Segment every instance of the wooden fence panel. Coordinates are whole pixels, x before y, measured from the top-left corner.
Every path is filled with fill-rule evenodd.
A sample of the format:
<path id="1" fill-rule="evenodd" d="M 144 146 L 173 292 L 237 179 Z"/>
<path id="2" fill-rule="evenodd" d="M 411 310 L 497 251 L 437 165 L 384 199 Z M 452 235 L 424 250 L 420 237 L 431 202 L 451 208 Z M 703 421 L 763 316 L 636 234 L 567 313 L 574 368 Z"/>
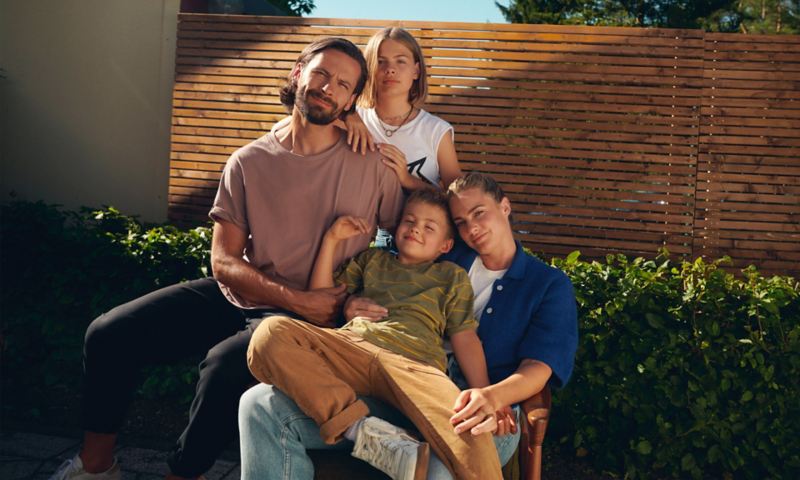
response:
<path id="1" fill-rule="evenodd" d="M 798 274 L 800 270 L 800 132 L 800 43 L 796 37 L 707 34 L 705 38 L 704 93 L 702 107 L 695 231 L 695 254 L 714 258 L 729 254 L 738 268 L 754 263 L 766 271 Z"/>
<path id="2" fill-rule="evenodd" d="M 421 43 L 429 69 L 430 92 L 426 108 L 455 125 L 457 150 L 464 169 L 491 173 L 505 185 L 515 207 L 515 228 L 523 242 L 535 251 L 561 255 L 577 249 L 590 258 L 615 252 L 651 256 L 662 246 L 680 256 L 730 254 L 741 247 L 748 251 L 742 261 L 756 261 L 770 268 L 797 271 L 797 227 L 798 69 L 797 37 L 787 37 L 777 48 L 762 40 L 744 56 L 740 48 L 752 38 L 739 35 L 716 37 L 694 30 L 683 30 L 318 19 L 275 17 L 240 17 L 182 14 L 179 26 L 170 164 L 169 219 L 183 224 L 204 219 L 214 195 L 223 163 L 236 148 L 262 135 L 286 113 L 276 96 L 301 49 L 312 40 L 329 35 L 345 36 L 362 47 L 377 29 L 390 24 L 409 29 Z M 736 238 L 730 234 L 755 215 L 762 219 L 761 229 Z M 758 189 L 740 191 L 742 174 L 757 175 Z M 766 241 L 780 244 L 770 258 L 756 254 Z M 765 198 L 778 208 L 765 217 L 759 202 Z M 718 43 L 724 37 L 731 49 L 709 49 L 709 37 Z M 720 208 L 719 195 L 736 204 L 736 210 Z M 743 160 L 743 151 L 766 155 Z M 740 186 L 711 187 L 719 181 Z M 698 178 L 702 178 L 703 191 L 696 192 Z M 710 164 L 724 158 L 724 167 Z M 778 198 L 789 191 L 793 198 Z M 725 232 L 713 230 L 719 224 Z"/>

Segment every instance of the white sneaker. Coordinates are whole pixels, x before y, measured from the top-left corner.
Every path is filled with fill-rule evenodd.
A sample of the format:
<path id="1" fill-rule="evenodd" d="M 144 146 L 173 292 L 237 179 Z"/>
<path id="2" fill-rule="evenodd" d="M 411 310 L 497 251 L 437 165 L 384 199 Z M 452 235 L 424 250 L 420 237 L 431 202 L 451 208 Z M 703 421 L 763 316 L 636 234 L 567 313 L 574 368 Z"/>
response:
<path id="1" fill-rule="evenodd" d="M 376 417 L 366 417 L 358 428 L 355 444 L 352 455 L 367 462 L 385 473 L 395 480 L 424 480 L 427 476 L 427 472 L 429 457 L 429 445 L 424 442 L 420 442 L 413 438 L 404 430 Z"/>
<path id="2" fill-rule="evenodd" d="M 90 473 L 84 470 L 82 461 L 77 453 L 73 458 L 65 461 L 48 480 L 121 480 L 121 471 L 116 458 L 115 458 L 112 466 L 107 471 L 99 473 Z"/>

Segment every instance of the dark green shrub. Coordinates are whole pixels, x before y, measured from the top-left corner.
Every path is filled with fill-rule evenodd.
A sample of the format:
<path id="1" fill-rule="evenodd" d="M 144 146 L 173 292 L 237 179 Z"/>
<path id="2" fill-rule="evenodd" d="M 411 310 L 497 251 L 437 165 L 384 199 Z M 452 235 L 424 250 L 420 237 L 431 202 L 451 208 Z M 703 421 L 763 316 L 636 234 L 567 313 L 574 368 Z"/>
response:
<path id="1" fill-rule="evenodd" d="M 554 431 L 580 455 L 588 455 L 597 467 L 623 473 L 629 478 L 800 478 L 800 284 L 787 277 L 762 278 L 751 266 L 740 279 L 719 268 L 719 262 L 707 263 L 701 260 L 676 264 L 664 259 L 649 262 L 640 258 L 631 262 L 622 256 L 608 256 L 606 263 L 577 261 L 577 253 L 564 260 L 554 260 L 573 280 L 580 309 L 580 344 L 573 382 L 555 397 Z"/>
<path id="2" fill-rule="evenodd" d="M 64 211 L 44 203 L 13 202 L 0 207 L 0 264 L 2 268 L 2 287 L 0 291 L 0 314 L 2 318 L 2 351 L 4 408 L 25 408 L 26 403 L 33 403 L 31 410 L 35 412 L 36 399 L 47 398 L 55 391 L 78 395 L 81 375 L 81 353 L 84 333 L 91 320 L 106 310 L 160 287 L 209 274 L 210 229 L 201 227 L 183 232 L 172 226 L 146 226 L 110 207 L 95 211 L 87 209 L 77 212 Z M 149 396 L 175 393 L 190 400 L 196 362 L 190 362 L 177 370 L 152 369 L 145 374 L 142 392 Z"/>

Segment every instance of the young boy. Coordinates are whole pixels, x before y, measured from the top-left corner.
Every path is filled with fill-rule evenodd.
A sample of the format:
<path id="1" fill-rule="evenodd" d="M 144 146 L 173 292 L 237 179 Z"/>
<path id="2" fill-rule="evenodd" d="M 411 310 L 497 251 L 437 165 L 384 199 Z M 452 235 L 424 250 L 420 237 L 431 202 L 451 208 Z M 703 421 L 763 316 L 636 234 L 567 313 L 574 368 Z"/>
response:
<path id="1" fill-rule="evenodd" d="M 365 296 L 388 308 L 389 316 L 377 322 L 357 317 L 339 330 L 324 329 L 283 317 L 269 317 L 256 329 L 248 351 L 248 364 L 255 377 L 284 391 L 320 426 L 320 434 L 326 443 L 335 443 L 344 437 L 355 442 L 353 455 L 372 464 L 396 479 L 425 479 L 428 461 L 428 444 L 417 442 L 403 430 L 369 415 L 368 407 L 356 395 L 370 395 L 392 404 L 410 419 L 456 478 L 501 479 L 500 465 L 490 434 L 455 433 L 450 420 L 459 390 L 445 374 L 445 355 L 442 336 L 449 335 L 455 356 L 472 388 L 489 385 L 483 350 L 476 333 L 477 324 L 472 314 L 472 290 L 466 272 L 450 262 L 433 263 L 436 258 L 452 248 L 454 231 L 448 212 L 446 195 L 435 190 L 419 190 L 409 197 L 396 233 L 397 257 L 380 249 L 369 249 L 356 256 L 338 273 L 336 280 L 347 285 L 348 292 Z M 324 236 L 309 285 L 310 289 L 334 286 L 333 259 L 338 243 L 353 236 L 370 234 L 364 220 L 347 216 L 338 218 Z M 494 422 L 494 412 L 486 412 L 486 422 Z"/>

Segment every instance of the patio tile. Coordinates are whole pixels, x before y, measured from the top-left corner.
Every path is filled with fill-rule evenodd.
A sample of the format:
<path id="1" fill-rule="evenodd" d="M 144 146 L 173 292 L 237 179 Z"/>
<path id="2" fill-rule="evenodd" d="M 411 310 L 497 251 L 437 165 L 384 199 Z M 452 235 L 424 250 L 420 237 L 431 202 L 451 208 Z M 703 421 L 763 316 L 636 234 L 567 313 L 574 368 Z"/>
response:
<path id="1" fill-rule="evenodd" d="M 218 460 L 212 467 L 209 471 L 204 474 L 207 480 L 220 480 L 227 477 L 228 473 L 236 466 L 236 463 L 228 461 L 222 460 Z"/>
<path id="2" fill-rule="evenodd" d="M 163 480 L 164 476 L 163 475 L 159 475 L 147 473 L 140 473 L 138 474 L 130 472 L 123 472 L 123 480 Z"/>
<path id="3" fill-rule="evenodd" d="M 5 433 L 0 436 L 0 480 L 47 480 L 63 461 L 74 456 L 80 448 L 80 440 L 67 438 L 28 433 Z M 167 461 L 170 451 L 121 445 L 117 449 L 116 454 L 121 465 L 123 480 L 162 480 L 168 470 Z M 208 480 L 237 480 L 241 477 L 238 462 L 238 452 L 228 449 L 205 475 Z"/>
<path id="4" fill-rule="evenodd" d="M 30 477 L 30 480 L 47 480 L 59 467 L 63 463 L 63 459 L 50 459 L 43 462 L 42 463 L 40 468 L 36 472 L 36 474 Z M 73 456 L 75 452 L 72 452 Z"/>
<path id="5" fill-rule="evenodd" d="M 132 447 L 123 447 L 117 453 L 118 460 L 124 472 L 131 472 L 137 474 L 143 473 L 162 476 L 166 473 L 168 468 L 166 463 L 169 453 L 156 450 Z"/>
<path id="6" fill-rule="evenodd" d="M 30 478 L 39 468 L 43 462 L 42 460 L 34 459 L 16 459 L 14 460 L 6 460 L 0 461 L 0 477 L 4 480 L 20 480 Z"/>
<path id="7" fill-rule="evenodd" d="M 10 433 L 0 435 L 0 452 L 4 455 L 8 455 L 39 459 L 45 459 L 53 457 L 72 448 L 76 448 L 80 441 L 75 439 L 43 435 L 31 433 Z"/>
<path id="8" fill-rule="evenodd" d="M 221 480 L 239 480 L 241 477 L 241 470 L 240 465 L 236 465 L 236 467 L 224 476 Z"/>

